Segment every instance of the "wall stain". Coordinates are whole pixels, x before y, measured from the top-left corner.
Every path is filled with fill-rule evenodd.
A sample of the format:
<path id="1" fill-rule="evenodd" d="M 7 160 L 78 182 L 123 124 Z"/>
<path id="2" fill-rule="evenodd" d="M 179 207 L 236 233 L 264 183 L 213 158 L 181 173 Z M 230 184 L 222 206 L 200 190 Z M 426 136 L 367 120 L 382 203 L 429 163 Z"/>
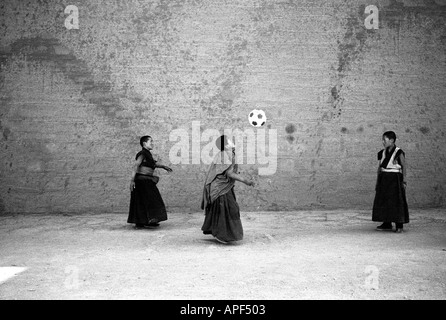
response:
<path id="1" fill-rule="evenodd" d="M 2 131 L 2 135 L 5 141 L 7 141 L 9 136 L 11 132 L 9 128 L 4 128 Z"/>
<path id="2" fill-rule="evenodd" d="M 66 189 L 68 187 L 70 178 L 68 176 L 64 181 L 64 189 Z"/>
<path id="3" fill-rule="evenodd" d="M 316 155 L 319 156 L 322 149 L 322 145 L 324 140 L 325 139 L 321 138 L 316 145 Z"/>
<path id="4" fill-rule="evenodd" d="M 247 27 L 241 24 L 234 24 L 225 36 L 227 44 L 219 53 L 215 55 L 220 62 L 221 66 L 210 80 L 210 84 L 202 84 L 207 91 L 210 88 L 216 88 L 205 98 L 199 102 L 202 111 L 211 118 L 218 116 L 229 120 L 233 119 L 234 109 L 239 107 L 238 99 L 243 93 L 243 87 L 242 83 L 246 76 L 245 70 L 251 59 L 251 50 L 248 41 L 244 38 Z M 234 126 L 234 122 L 242 122 L 242 119 L 237 119 L 229 125 Z"/>
<path id="5" fill-rule="evenodd" d="M 125 110 L 124 106 L 120 103 L 120 99 L 124 98 L 132 100 L 132 96 L 122 91 L 114 91 L 110 81 L 96 80 L 95 76 L 84 61 L 78 58 L 61 44 L 58 39 L 52 38 L 32 37 L 34 38 L 21 38 L 10 44 L 7 48 L 0 46 L 0 71 L 8 70 L 10 64 L 20 68 L 36 65 L 44 69 L 46 74 L 61 74 L 66 79 L 71 81 L 73 86 L 79 86 L 81 98 L 79 102 L 83 104 L 88 103 L 92 105 L 99 116 L 91 115 L 92 118 L 103 117 L 110 126 L 119 129 L 123 136 L 133 136 L 133 131 L 130 125 L 135 115 L 131 114 L 128 118 L 121 116 L 120 112 Z M 15 147 L 16 153 L 22 153 L 36 161 L 27 165 L 27 170 L 34 170 L 40 176 L 32 182 L 32 187 L 43 194 L 48 187 L 48 182 L 54 180 L 54 173 L 46 168 L 55 156 L 47 147 L 44 139 L 25 141 Z M 0 101 L 1 118 L 7 116 L 11 106 L 12 97 L 6 92 Z M 10 139 L 11 131 L 2 122 L 3 128 L 1 132 L 4 141 Z M 41 203 L 48 211 L 52 211 L 51 199 Z M 5 78 L 3 74 L 0 80 L 0 88 L 5 88 Z M 67 189 L 69 185 L 68 179 L 63 182 L 63 188 Z M 18 206 L 13 210 L 26 210 Z M 28 120 L 27 116 L 22 116 L 23 120 Z M 42 83 L 43 86 L 49 86 L 49 83 Z M 141 101 L 140 97 L 136 97 L 136 101 Z M 18 117 L 14 121 L 21 121 Z"/>
<path id="6" fill-rule="evenodd" d="M 295 124 L 289 124 L 285 127 L 285 131 L 289 134 L 291 134 L 295 132 L 296 130 L 295 126 L 293 125 Z"/>
<path id="7" fill-rule="evenodd" d="M 296 128 L 294 124 L 288 124 L 285 128 L 285 130 L 288 135 L 287 134 L 286 139 L 289 143 L 293 143 L 295 139 L 296 138 L 292 135 L 296 130 Z"/>
<path id="8" fill-rule="evenodd" d="M 423 133 L 424 134 L 428 134 L 430 131 L 431 130 L 427 127 L 422 127 L 418 129 L 420 130 L 419 131 Z"/>
<path id="9" fill-rule="evenodd" d="M 89 103 L 96 106 L 99 114 L 107 118 L 112 125 L 121 127 L 121 129 L 130 127 L 130 119 L 120 116 L 120 113 L 126 109 L 120 104 L 120 99 L 124 96 L 122 92 L 113 92 L 112 84 L 108 81 L 97 81 L 85 62 L 77 58 L 67 50 L 59 50 L 63 46 L 57 39 L 36 37 L 34 38 L 23 38 L 16 41 L 10 45 L 11 49 L 9 55 L 25 55 L 27 61 L 31 61 L 46 62 L 52 64 L 66 76 L 70 80 L 81 87 L 81 93 L 84 99 Z M 0 56 L 5 60 L 9 56 L 4 52 L 0 52 Z M 140 101 L 140 97 L 136 97 L 136 101 Z"/>
<path id="10" fill-rule="evenodd" d="M 364 20 L 366 16 L 364 13 L 365 5 L 359 5 L 356 9 L 352 10 L 348 13 L 344 13 L 335 12 L 336 17 L 343 15 L 342 26 L 345 31 L 337 42 L 338 55 L 337 56 L 337 66 L 333 68 L 335 74 L 332 81 L 335 85 L 331 87 L 330 92 L 331 94 L 329 102 L 333 109 L 333 113 L 331 114 L 331 118 L 339 118 L 342 114 L 342 110 L 344 99 L 342 88 L 344 84 L 344 79 L 351 70 L 353 63 L 359 61 L 369 45 L 368 44 L 369 39 L 379 37 L 379 33 L 374 30 L 369 30 L 364 27 Z"/>
<path id="11" fill-rule="evenodd" d="M 369 37 L 374 37 L 377 32 L 373 32 L 373 30 L 369 30 L 364 27 L 363 23 L 366 15 L 364 14 L 365 6 L 361 4 L 359 7 L 362 14 L 358 15 L 356 12 L 352 12 L 346 17 L 344 25 L 345 31 L 340 41 L 338 41 L 338 63 L 337 72 L 339 77 L 342 78 L 350 71 L 352 63 L 360 59 L 362 54 L 367 47 L 367 41 Z"/>
<path id="12" fill-rule="evenodd" d="M 420 2 L 420 5 L 412 6 L 405 6 L 404 1 L 390 0 L 390 4 L 386 6 L 378 7 L 379 13 L 380 28 L 389 28 L 398 31 L 400 30 L 402 22 L 406 23 L 408 27 L 415 27 L 419 26 L 418 22 L 425 17 L 437 19 L 429 27 L 424 29 L 424 31 L 431 35 L 433 30 L 437 31 L 445 27 L 443 20 L 446 16 L 446 5 L 440 5 L 432 0 Z"/>
<path id="13" fill-rule="evenodd" d="M 0 198 L 0 215 L 6 212 L 5 206 L 3 201 L 1 197 Z"/>
<path id="14" fill-rule="evenodd" d="M 337 86 L 333 86 L 335 87 L 332 87 L 331 92 L 331 94 L 334 100 L 338 100 L 339 98 L 339 94 Z"/>
<path id="15" fill-rule="evenodd" d="M 419 28 L 419 21 L 426 20 L 425 18 L 430 20 L 429 26 L 423 29 L 424 36 L 428 35 L 432 36 L 434 32 L 437 33 L 438 41 L 442 43 L 442 37 L 446 32 L 444 23 L 444 19 L 446 15 L 446 6 L 439 5 L 434 1 L 426 1 L 422 3 L 424 5 L 410 6 L 405 6 L 403 2 L 396 0 L 390 0 L 390 4 L 379 9 L 380 28 L 391 29 L 395 31 L 394 39 L 395 53 L 399 55 L 400 43 L 400 32 L 403 27 L 406 29 Z"/>
<path id="16" fill-rule="evenodd" d="M 334 114 L 332 111 L 330 114 L 329 119 L 340 116 L 342 112 L 342 105 L 344 101 L 344 98 L 340 96 L 342 85 L 343 84 L 340 84 L 331 88 L 331 96 L 330 100 L 331 100 L 332 107 L 334 110 Z M 328 115 L 325 113 L 322 117 L 323 119 L 327 119 Z"/>

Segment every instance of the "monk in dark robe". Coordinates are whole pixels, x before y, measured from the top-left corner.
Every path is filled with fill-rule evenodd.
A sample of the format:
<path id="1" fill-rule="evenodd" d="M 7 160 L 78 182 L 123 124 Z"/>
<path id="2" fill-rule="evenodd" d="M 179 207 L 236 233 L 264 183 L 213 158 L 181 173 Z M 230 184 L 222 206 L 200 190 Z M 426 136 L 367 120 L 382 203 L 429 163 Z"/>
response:
<path id="1" fill-rule="evenodd" d="M 240 217 L 240 212 L 238 204 L 235 197 L 234 188 L 235 181 L 239 181 L 253 187 L 255 183 L 250 179 L 246 179 L 238 173 L 238 167 L 235 156 L 235 148 L 231 140 L 224 136 L 220 136 L 217 140 L 217 145 L 220 151 L 215 157 L 209 168 L 204 185 L 201 209 L 205 211 L 205 219 L 201 229 L 204 234 L 210 234 L 218 241 L 222 243 L 228 243 L 234 241 L 238 241 L 243 239 L 243 229 Z"/>
<path id="2" fill-rule="evenodd" d="M 385 148 L 378 153 L 378 172 L 375 197 L 373 205 L 372 221 L 384 222 L 376 228 L 379 230 L 392 230 L 392 222 L 395 223 L 395 232 L 399 233 L 403 232 L 403 224 L 409 223 L 409 214 L 406 196 L 406 176 L 407 168 L 405 157 L 405 152 L 395 145 L 396 135 L 393 131 L 388 131 L 383 134 L 383 145 Z"/>
<path id="3" fill-rule="evenodd" d="M 129 210 L 128 223 L 134 223 L 137 229 L 147 227 L 155 227 L 159 226 L 159 222 L 167 220 L 167 214 L 164 202 L 156 185 L 159 181 L 159 177 L 154 175 L 155 168 L 161 168 L 171 173 L 172 169 L 154 160 L 151 151 L 153 147 L 153 139 L 149 136 L 144 136 L 140 138 L 140 143 L 142 150 L 138 152 L 135 158 L 135 163 L 130 185 L 131 197 Z"/>

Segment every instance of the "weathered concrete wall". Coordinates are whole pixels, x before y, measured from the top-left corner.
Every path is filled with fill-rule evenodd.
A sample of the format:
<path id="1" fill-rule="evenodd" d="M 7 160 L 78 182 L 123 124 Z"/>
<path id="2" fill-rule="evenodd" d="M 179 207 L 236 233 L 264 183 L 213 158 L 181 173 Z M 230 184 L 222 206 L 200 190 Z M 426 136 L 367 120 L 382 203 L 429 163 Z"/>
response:
<path id="1" fill-rule="evenodd" d="M 191 131 L 192 121 L 200 121 L 201 129 L 250 128 L 247 118 L 252 109 L 264 109 L 268 118 L 266 130 L 278 130 L 278 167 L 274 176 L 258 176 L 258 165 L 241 165 L 241 172 L 258 180 L 255 189 L 237 184 L 236 193 L 242 210 L 287 210 L 305 208 L 371 208 L 376 174 L 376 154 L 381 148 L 381 134 L 388 129 L 398 134 L 397 144 L 405 150 L 408 163 L 408 200 L 411 207 L 445 206 L 446 164 L 445 118 L 446 114 L 446 1 L 301 1 L 245 0 L 109 1 L 13 0 L 0 3 L 0 63 L 0 158 L 0 212 L 127 212 L 129 199 L 128 185 L 134 156 L 139 149 L 139 136 L 149 134 L 155 139 L 155 151 L 164 163 L 169 164 L 169 151 L 176 142 L 168 140 L 172 130 L 182 128 Z M 177 164 L 172 174 L 161 173 L 159 188 L 170 211 L 187 212 L 199 210 L 202 185 L 207 166 L 203 164 Z M 379 10 L 379 28 L 368 30 L 364 25 L 366 5 L 376 5 Z M 64 10 L 69 4 L 79 7 L 79 29 L 66 29 Z"/>

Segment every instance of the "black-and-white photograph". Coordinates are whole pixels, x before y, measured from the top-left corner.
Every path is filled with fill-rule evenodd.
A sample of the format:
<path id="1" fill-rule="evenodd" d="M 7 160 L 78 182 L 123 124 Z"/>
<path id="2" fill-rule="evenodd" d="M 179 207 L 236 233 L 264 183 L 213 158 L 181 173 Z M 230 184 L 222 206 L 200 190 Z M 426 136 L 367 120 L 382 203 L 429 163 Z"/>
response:
<path id="1" fill-rule="evenodd" d="M 256 315 L 265 319 L 275 315 L 268 302 L 317 300 L 446 300 L 446 0 L 15 0 L 1 0 L 0 11 L 0 300 L 119 300 L 176 301 L 165 315 L 207 317 Z"/>

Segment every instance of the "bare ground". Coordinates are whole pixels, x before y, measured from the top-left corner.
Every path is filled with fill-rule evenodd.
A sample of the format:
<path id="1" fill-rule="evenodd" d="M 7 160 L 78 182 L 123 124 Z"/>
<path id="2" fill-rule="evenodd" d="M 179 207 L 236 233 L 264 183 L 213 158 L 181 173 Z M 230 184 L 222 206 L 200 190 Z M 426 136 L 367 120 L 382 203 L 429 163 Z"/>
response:
<path id="1" fill-rule="evenodd" d="M 217 243 L 211 236 L 203 235 L 200 229 L 204 217 L 202 213 L 171 213 L 168 220 L 155 229 L 135 230 L 132 225 L 126 223 L 127 214 L 108 214 L 56 215 L 44 214 L 10 215 L 0 216 L 0 267 L 24 267 L 28 269 L 0 284 L 0 300 L 23 299 L 174 299 L 222 300 L 247 299 L 281 300 L 288 299 L 415 299 L 444 300 L 446 296 L 446 213 L 444 209 L 410 210 L 411 222 L 405 226 L 405 232 L 401 234 L 375 230 L 377 223 L 371 221 L 371 213 L 365 210 L 305 211 L 283 212 L 241 212 L 245 236 L 243 241 L 228 245 Z"/>

